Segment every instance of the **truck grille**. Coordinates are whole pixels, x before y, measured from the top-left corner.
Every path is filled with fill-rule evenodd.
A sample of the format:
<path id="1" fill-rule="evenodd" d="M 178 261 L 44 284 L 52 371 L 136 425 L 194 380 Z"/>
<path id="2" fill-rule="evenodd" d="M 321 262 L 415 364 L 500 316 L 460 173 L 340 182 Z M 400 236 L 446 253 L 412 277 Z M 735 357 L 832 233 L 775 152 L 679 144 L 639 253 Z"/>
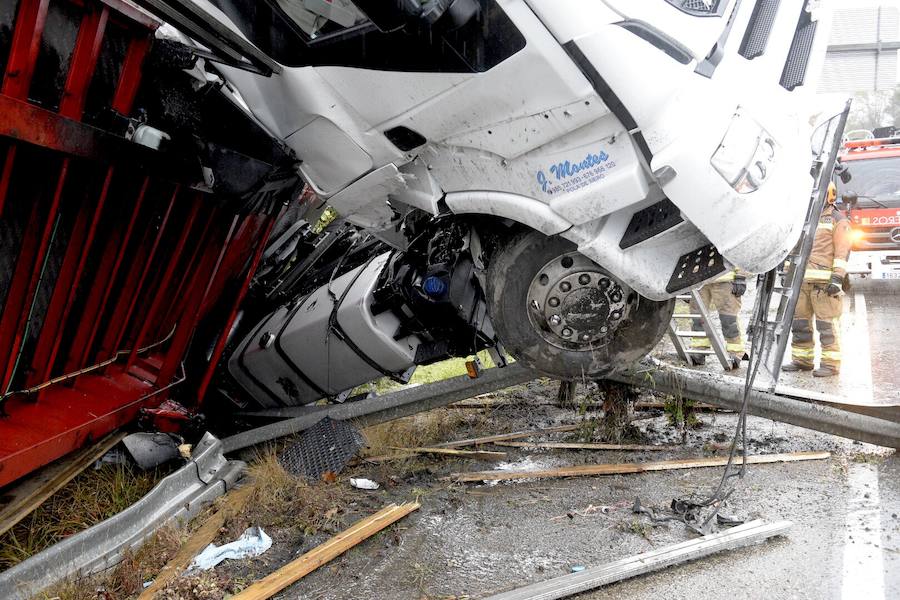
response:
<path id="1" fill-rule="evenodd" d="M 740 55 L 750 60 L 763 55 L 767 46 L 768 40 L 773 27 L 781 0 L 758 0 L 755 6 L 744 38 L 739 51 Z"/>
<path id="2" fill-rule="evenodd" d="M 780 82 L 781 86 L 790 91 L 804 83 L 817 28 L 817 22 L 813 21 L 805 5 L 800 17 Z"/>

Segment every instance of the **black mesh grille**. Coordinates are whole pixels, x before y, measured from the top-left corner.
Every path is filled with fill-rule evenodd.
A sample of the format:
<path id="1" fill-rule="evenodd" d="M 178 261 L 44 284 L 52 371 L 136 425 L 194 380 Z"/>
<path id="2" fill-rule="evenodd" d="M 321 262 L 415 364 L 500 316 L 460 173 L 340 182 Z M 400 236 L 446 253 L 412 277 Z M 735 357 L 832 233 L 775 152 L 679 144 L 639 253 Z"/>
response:
<path id="1" fill-rule="evenodd" d="M 715 13 L 721 0 L 684 0 L 682 3 L 682 8 L 694 12 L 704 12 Z"/>
<path id="2" fill-rule="evenodd" d="M 629 248 L 672 228 L 683 221 L 680 210 L 667 198 L 660 202 L 637 212 L 633 216 L 625 233 L 620 242 L 620 248 L 624 249 Z"/>
<path id="3" fill-rule="evenodd" d="M 804 83 L 817 27 L 817 23 L 813 22 L 808 11 L 804 8 L 801 14 L 780 82 L 781 86 L 791 91 Z"/>
<path id="4" fill-rule="evenodd" d="M 364 445 L 363 437 L 358 430 L 345 421 L 335 420 L 326 417 L 302 433 L 296 443 L 286 449 L 279 457 L 279 461 L 286 471 L 296 476 L 303 476 L 312 481 L 319 481 L 325 473 L 339 473 Z"/>
<path id="5" fill-rule="evenodd" d="M 768 40 L 773 27 L 781 0 L 758 0 L 756 4 L 744 38 L 739 51 L 742 56 L 751 60 L 763 55 L 767 46 Z"/>
<path id="6" fill-rule="evenodd" d="M 680 258 L 666 289 L 668 293 L 673 293 L 687 289 L 725 271 L 726 270 L 722 256 L 713 245 L 708 245 L 684 255 Z"/>

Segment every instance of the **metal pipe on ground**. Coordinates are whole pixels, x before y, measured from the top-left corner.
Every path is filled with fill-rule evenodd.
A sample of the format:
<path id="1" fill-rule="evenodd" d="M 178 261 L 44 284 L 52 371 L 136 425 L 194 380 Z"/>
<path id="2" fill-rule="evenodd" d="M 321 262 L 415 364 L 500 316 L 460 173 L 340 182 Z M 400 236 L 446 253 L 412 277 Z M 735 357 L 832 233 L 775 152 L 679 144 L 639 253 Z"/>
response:
<path id="1" fill-rule="evenodd" d="M 882 419 L 752 389 L 750 393 L 748 413 L 755 416 L 766 418 L 842 437 L 900 450 L 900 424 Z M 743 404 L 744 380 L 732 377 L 682 368 L 666 366 L 656 362 L 643 364 L 636 370 L 609 376 L 611 380 L 704 402 L 732 410 L 740 410 Z"/>
<path id="2" fill-rule="evenodd" d="M 538 377 L 537 373 L 517 364 L 513 364 L 506 367 L 485 370 L 476 380 L 465 375 L 426 385 L 418 386 L 385 395 L 354 402 L 336 405 L 311 407 L 306 415 L 288 419 L 231 436 L 222 440 L 224 451 L 228 453 L 303 431 L 327 416 L 337 420 L 353 420 L 361 427 L 370 426 L 441 407 L 478 395 L 495 391 L 530 381 Z"/>

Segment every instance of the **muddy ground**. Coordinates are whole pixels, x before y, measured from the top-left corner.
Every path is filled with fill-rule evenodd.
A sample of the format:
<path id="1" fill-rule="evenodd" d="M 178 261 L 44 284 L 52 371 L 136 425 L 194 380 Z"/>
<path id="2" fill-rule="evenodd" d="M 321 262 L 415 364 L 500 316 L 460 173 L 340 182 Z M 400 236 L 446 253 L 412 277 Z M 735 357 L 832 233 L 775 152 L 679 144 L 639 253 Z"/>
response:
<path id="1" fill-rule="evenodd" d="M 675 452 L 543 451 L 485 447 L 510 453 L 502 463 L 431 459 L 401 466 L 360 464 L 340 477 L 348 489 L 332 527 L 307 537 L 288 526 L 272 532 L 276 544 L 262 558 L 218 567 L 232 577 L 248 582 L 269 572 L 327 539 L 333 533 L 389 503 L 421 498 L 420 510 L 274 597 L 280 598 L 362 599 L 481 598 L 500 591 L 571 572 L 573 567 L 598 565 L 695 537 L 681 522 L 653 525 L 646 516 L 632 514 L 635 496 L 646 506 L 665 509 L 673 499 L 708 494 L 721 477 L 721 468 L 711 468 L 600 477 L 496 483 L 460 484 L 441 479 L 454 472 L 499 469 L 520 470 L 589 463 L 646 461 L 719 455 L 735 429 L 736 414 L 700 413 L 698 425 L 681 435 L 659 410 L 636 422 L 641 443 L 683 445 Z M 749 420 L 750 454 L 827 450 L 834 454 L 830 460 L 751 466 L 726 510 L 740 518 L 794 521 L 788 536 L 751 548 L 730 552 L 595 591 L 583 598 L 726 598 L 738 593 L 745 598 L 899 598 L 900 586 L 900 459 L 892 452 L 753 417 Z M 586 417 L 552 405 L 558 384 L 540 380 L 493 395 L 507 404 L 469 410 L 449 439 L 577 422 Z M 383 484 L 379 491 L 349 490 L 348 475 L 366 476 Z M 558 434 L 541 439 L 572 439 L 574 434 Z"/>

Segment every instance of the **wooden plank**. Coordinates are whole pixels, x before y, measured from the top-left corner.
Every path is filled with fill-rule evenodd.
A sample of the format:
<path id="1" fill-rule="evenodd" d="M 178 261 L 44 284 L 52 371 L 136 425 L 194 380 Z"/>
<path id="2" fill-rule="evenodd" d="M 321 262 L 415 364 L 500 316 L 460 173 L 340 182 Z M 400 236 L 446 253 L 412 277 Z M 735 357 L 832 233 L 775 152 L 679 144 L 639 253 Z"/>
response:
<path id="1" fill-rule="evenodd" d="M 421 507 L 418 501 L 397 506 L 393 504 L 370 516 L 359 521 L 346 530 L 264 578 L 232 597 L 232 600 L 264 600 L 269 598 L 373 535 Z"/>
<path id="2" fill-rule="evenodd" d="M 496 442 L 495 445 L 503 447 L 521 448 L 528 449 L 571 450 L 602 450 L 625 451 L 671 451 L 684 449 L 684 446 L 670 445 L 646 445 L 624 444 L 588 443 L 546 442 Z"/>
<path id="3" fill-rule="evenodd" d="M 638 463 L 617 463 L 571 466 L 545 470 L 525 471 L 488 471 L 452 474 L 442 479 L 454 481 L 469 482 L 548 478 L 558 478 L 638 473 L 682 469 L 725 466 L 728 461 L 727 457 L 706 458 Z M 790 462 L 828 459 L 832 455 L 828 452 L 798 452 L 794 453 L 749 456 L 746 464 L 761 464 L 781 462 Z M 734 464 L 741 464 L 741 457 L 737 457 Z"/>
<path id="4" fill-rule="evenodd" d="M 224 502 L 218 510 L 207 518 L 201 526 L 183 543 L 176 554 L 163 568 L 150 586 L 142 591 L 137 600 L 150 600 L 170 582 L 183 572 L 190 564 L 196 555 L 212 542 L 227 520 L 240 512 L 248 502 L 254 489 L 251 484 L 229 492 L 224 498 Z"/>
<path id="5" fill-rule="evenodd" d="M 0 511 L 0 534 L 5 533 L 42 504 L 46 500 L 105 454 L 125 437 L 125 432 L 114 432 L 103 438 L 98 442 L 46 466 L 14 487 L 5 495 L 12 498 Z"/>
<path id="6" fill-rule="evenodd" d="M 727 550 L 732 550 L 760 542 L 775 536 L 784 535 L 793 524 L 787 520 L 768 524 L 759 519 L 727 530 L 640 554 L 601 566 L 588 568 L 581 572 L 566 575 L 491 596 L 486 600 L 557 600 L 651 572 Z"/>
<path id="7" fill-rule="evenodd" d="M 375 463 L 389 462 L 393 460 L 398 460 L 412 458 L 422 455 L 433 455 L 472 459 L 479 460 L 501 460 L 507 457 L 507 452 L 475 451 L 469 451 L 446 448 L 432 447 L 409 448 L 399 447 L 391 448 L 400 452 L 397 454 L 362 458 L 362 462 Z"/>
<path id="8" fill-rule="evenodd" d="M 511 440 L 551 433 L 568 432 L 579 430 L 581 425 L 566 425 L 553 427 L 537 430 L 512 432 L 508 433 L 441 443 L 435 445 L 436 447 L 447 448 L 458 448 L 470 446 L 474 446 L 494 443 L 494 442 Z"/>

